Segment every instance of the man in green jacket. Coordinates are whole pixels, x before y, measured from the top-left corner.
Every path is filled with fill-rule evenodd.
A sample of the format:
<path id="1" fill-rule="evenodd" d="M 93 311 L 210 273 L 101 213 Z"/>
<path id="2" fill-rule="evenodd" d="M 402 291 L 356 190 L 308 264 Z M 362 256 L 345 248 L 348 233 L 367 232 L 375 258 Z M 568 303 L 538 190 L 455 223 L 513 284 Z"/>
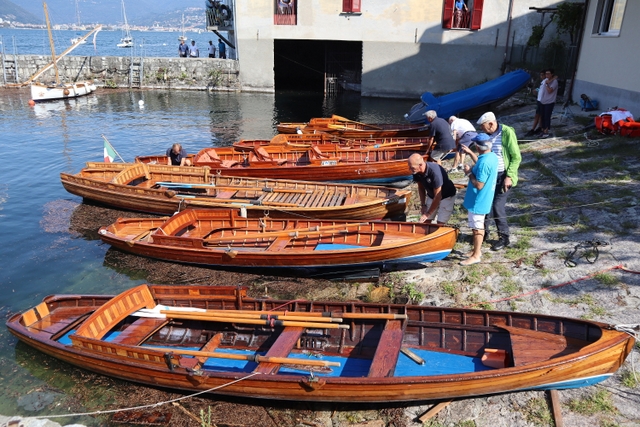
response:
<path id="1" fill-rule="evenodd" d="M 498 123 L 493 112 L 485 112 L 476 123 L 491 137 L 492 151 L 499 157 L 498 174 L 495 193 L 490 214 L 485 217 L 485 230 L 484 239 L 488 241 L 490 220 L 494 220 L 497 228 L 498 238 L 491 247 L 494 252 L 505 248 L 510 244 L 509 233 L 509 227 L 506 216 L 506 207 L 507 195 L 510 189 L 518 184 L 518 169 L 521 162 L 521 156 L 515 131 L 512 127 Z"/>

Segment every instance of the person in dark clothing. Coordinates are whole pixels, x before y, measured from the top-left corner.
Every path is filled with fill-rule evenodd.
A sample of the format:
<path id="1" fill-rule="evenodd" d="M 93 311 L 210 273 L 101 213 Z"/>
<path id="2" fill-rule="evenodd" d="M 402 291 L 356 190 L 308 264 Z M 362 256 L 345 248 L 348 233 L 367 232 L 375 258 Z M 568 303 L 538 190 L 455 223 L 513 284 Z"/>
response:
<path id="1" fill-rule="evenodd" d="M 191 166 L 191 160 L 187 159 L 188 155 L 186 151 L 182 147 L 180 143 L 174 143 L 172 147 L 167 150 L 166 155 L 168 158 L 168 165 L 185 166 Z"/>
<path id="2" fill-rule="evenodd" d="M 423 158 L 418 152 L 409 157 L 408 161 L 408 165 L 413 175 L 413 179 L 418 185 L 418 193 L 421 203 L 421 215 L 419 222 L 433 222 L 434 220 L 439 224 L 444 224 L 448 221 L 452 214 L 455 202 L 455 198 L 457 191 L 453 183 L 449 178 L 443 167 L 433 162 L 425 162 Z"/>
<path id="3" fill-rule="evenodd" d="M 189 49 L 187 44 L 185 44 L 184 40 L 181 40 L 179 46 L 178 50 L 179 54 L 179 57 L 187 57 L 188 55 L 188 51 Z"/>
<path id="4" fill-rule="evenodd" d="M 226 59 L 226 46 L 224 42 L 220 39 L 218 40 L 218 44 L 219 58 Z"/>
<path id="5" fill-rule="evenodd" d="M 450 126 L 447 120 L 437 117 L 437 113 L 433 110 L 429 110 L 424 114 L 426 118 L 427 122 L 430 126 L 429 135 L 430 139 L 427 143 L 431 143 L 435 142 L 435 146 L 430 153 L 430 157 L 439 164 L 447 155 L 455 149 L 456 145 L 452 135 Z"/>

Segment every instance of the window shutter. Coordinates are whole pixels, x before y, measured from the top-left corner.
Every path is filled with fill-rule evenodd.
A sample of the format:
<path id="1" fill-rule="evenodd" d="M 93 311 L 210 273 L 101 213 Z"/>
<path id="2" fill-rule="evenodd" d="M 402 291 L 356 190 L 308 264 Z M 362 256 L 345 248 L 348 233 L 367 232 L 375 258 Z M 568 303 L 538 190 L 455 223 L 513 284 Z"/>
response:
<path id="1" fill-rule="evenodd" d="M 342 7 L 342 11 L 345 12 L 350 12 L 351 10 L 351 0 L 343 0 L 342 3 L 343 3 Z"/>
<path id="2" fill-rule="evenodd" d="M 361 0 L 352 0 L 352 5 L 351 12 L 355 12 L 360 13 L 361 11 Z"/>
<path id="3" fill-rule="evenodd" d="M 470 29 L 473 30 L 477 30 L 481 28 L 482 14 L 484 0 L 475 0 L 474 2 L 471 20 L 471 24 Z"/>
<path id="4" fill-rule="evenodd" d="M 448 29 L 452 28 L 453 15 L 454 5 L 454 1 L 456 0 L 445 0 L 444 3 L 443 15 L 442 22 L 442 27 Z"/>

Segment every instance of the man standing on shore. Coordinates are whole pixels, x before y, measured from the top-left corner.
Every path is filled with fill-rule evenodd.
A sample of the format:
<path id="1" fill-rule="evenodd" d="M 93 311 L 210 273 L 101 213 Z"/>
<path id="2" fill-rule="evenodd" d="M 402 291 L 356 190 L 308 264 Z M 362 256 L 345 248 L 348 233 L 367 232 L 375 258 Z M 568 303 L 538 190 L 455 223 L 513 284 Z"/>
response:
<path id="1" fill-rule="evenodd" d="M 478 152 L 478 156 L 468 147 L 463 145 L 462 150 L 469 154 L 475 166 L 464 165 L 463 169 L 469 180 L 463 205 L 468 211 L 468 224 L 473 234 L 473 248 L 466 260 L 461 261 L 459 265 L 468 266 L 481 262 L 481 248 L 485 231 L 485 217 L 491 210 L 493 196 L 495 192 L 496 180 L 498 173 L 498 158 L 492 151 L 492 145 L 490 136 L 484 133 L 479 133 L 473 141 Z"/>
<path id="2" fill-rule="evenodd" d="M 226 59 L 226 46 L 224 42 L 219 38 L 218 43 L 219 58 Z"/>
<path id="3" fill-rule="evenodd" d="M 211 40 L 209 41 L 208 52 L 208 57 L 211 58 L 215 58 L 215 53 L 216 49 Z"/>
<path id="4" fill-rule="evenodd" d="M 191 42 L 191 46 L 189 46 L 189 57 L 194 58 L 200 57 L 199 56 L 199 49 L 197 48 L 195 40 L 192 40 Z"/>
<path id="5" fill-rule="evenodd" d="M 189 49 L 184 40 L 181 40 L 179 46 L 178 50 L 179 54 L 179 57 L 187 57 L 188 55 L 188 51 Z"/>
<path id="6" fill-rule="evenodd" d="M 491 211 L 485 220 L 485 231 L 484 240 L 488 240 L 490 220 L 494 220 L 497 228 L 498 240 L 490 247 L 494 251 L 498 251 L 510 245 L 510 233 L 506 215 L 506 204 L 508 191 L 518 183 L 518 171 L 521 160 L 521 156 L 515 131 L 512 127 L 498 123 L 493 112 L 487 112 L 480 117 L 477 123 L 491 138 L 492 150 L 498 157 L 498 173 Z"/>
<path id="7" fill-rule="evenodd" d="M 449 178 L 443 167 L 433 162 L 425 162 L 422 156 L 418 153 L 413 153 L 408 160 L 409 169 L 413 175 L 413 179 L 418 185 L 418 194 L 420 199 L 421 209 L 421 215 L 419 222 L 427 222 L 431 223 L 435 220 L 438 224 L 444 224 L 448 221 L 452 214 L 455 202 L 455 197 L 457 191 L 453 183 Z"/>

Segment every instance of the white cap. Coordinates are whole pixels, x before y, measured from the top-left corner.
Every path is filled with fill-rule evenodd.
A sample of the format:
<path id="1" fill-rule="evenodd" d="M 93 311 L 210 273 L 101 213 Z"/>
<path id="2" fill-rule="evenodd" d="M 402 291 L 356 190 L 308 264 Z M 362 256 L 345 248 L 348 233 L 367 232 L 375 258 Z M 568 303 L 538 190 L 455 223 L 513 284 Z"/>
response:
<path id="1" fill-rule="evenodd" d="M 477 124 L 480 125 L 490 121 L 496 121 L 496 118 L 493 112 L 486 112 L 478 119 Z"/>

